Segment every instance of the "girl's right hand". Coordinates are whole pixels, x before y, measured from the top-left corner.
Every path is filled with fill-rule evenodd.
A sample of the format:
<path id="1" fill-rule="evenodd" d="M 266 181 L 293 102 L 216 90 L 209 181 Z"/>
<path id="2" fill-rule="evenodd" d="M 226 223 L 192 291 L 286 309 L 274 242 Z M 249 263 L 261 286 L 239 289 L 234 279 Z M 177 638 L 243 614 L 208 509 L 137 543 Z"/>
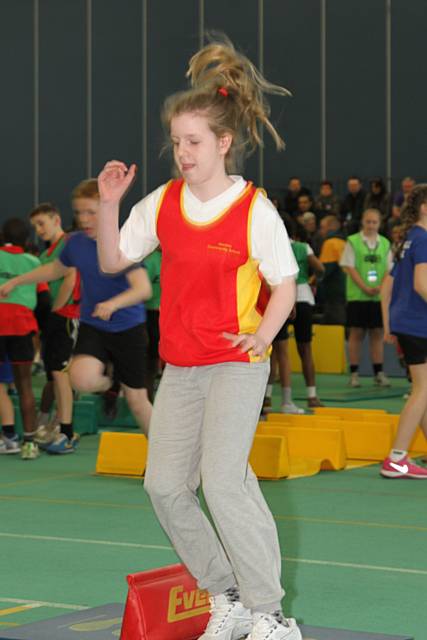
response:
<path id="1" fill-rule="evenodd" d="M 118 204 L 131 186 L 135 178 L 137 168 L 134 163 L 128 168 L 124 162 L 114 160 L 106 163 L 98 178 L 98 185 L 101 202 Z"/>

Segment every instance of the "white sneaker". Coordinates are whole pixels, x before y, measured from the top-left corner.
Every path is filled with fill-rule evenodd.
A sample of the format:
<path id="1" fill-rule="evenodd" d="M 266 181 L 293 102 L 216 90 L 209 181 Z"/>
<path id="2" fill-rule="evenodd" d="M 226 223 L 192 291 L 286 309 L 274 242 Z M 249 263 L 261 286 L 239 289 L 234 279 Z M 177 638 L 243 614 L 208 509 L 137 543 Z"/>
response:
<path id="1" fill-rule="evenodd" d="M 33 442 L 25 442 L 25 440 L 22 446 L 21 458 L 24 460 L 31 460 L 35 459 L 40 456 L 39 452 L 39 449 L 37 444 Z"/>
<path id="2" fill-rule="evenodd" d="M 383 387 L 391 387 L 390 382 L 386 375 L 385 376 L 384 372 L 380 371 L 375 375 L 374 379 L 374 383 L 376 386 Z"/>
<path id="3" fill-rule="evenodd" d="M 304 640 L 294 618 L 285 619 L 286 625 L 279 623 L 273 615 L 265 613 L 253 613 L 253 628 L 247 639 L 248 640 Z"/>
<path id="4" fill-rule="evenodd" d="M 361 386 L 358 372 L 353 372 L 355 373 L 351 373 L 350 379 L 348 385 L 353 388 L 357 388 Z"/>
<path id="5" fill-rule="evenodd" d="M 296 405 L 292 402 L 288 403 L 286 403 L 282 404 L 281 408 L 281 412 L 285 414 L 295 414 L 300 415 L 305 413 L 304 409 L 301 408 Z"/>
<path id="6" fill-rule="evenodd" d="M 251 631 L 253 624 L 251 612 L 242 605 L 240 601 L 230 602 L 226 595 L 221 594 L 219 595 L 210 597 L 210 602 L 211 606 L 210 611 L 211 617 L 204 633 L 198 640 L 239 640 L 247 635 Z"/>
<path id="7" fill-rule="evenodd" d="M 34 441 L 43 449 L 50 445 L 59 436 L 60 432 L 60 425 L 58 424 L 53 425 L 47 424 L 49 425 L 40 425 L 36 430 L 34 437 Z"/>
<path id="8" fill-rule="evenodd" d="M 7 437 L 3 434 L 0 438 L 0 454 L 7 454 L 5 455 L 16 454 L 21 451 L 19 443 L 19 438 L 16 434 L 10 438 Z"/>

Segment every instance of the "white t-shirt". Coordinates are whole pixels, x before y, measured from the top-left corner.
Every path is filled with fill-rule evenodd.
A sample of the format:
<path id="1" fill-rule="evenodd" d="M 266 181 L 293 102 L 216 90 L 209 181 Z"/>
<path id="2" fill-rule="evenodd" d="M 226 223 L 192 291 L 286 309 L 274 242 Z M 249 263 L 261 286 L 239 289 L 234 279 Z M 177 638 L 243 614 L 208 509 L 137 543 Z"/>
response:
<path id="1" fill-rule="evenodd" d="M 347 241 L 345 246 L 339 263 L 341 267 L 355 267 L 356 262 L 355 253 L 353 247 L 349 241 Z M 370 250 L 375 250 L 378 243 L 378 236 L 370 237 L 366 236 L 361 232 L 362 239 L 366 244 Z M 390 271 L 392 267 L 393 261 L 393 255 L 391 249 L 387 256 L 388 271 Z"/>
<path id="2" fill-rule="evenodd" d="M 285 227 L 274 205 L 263 194 L 258 194 L 252 210 L 251 245 L 253 259 L 259 262 L 259 269 L 266 280 L 271 286 L 279 285 L 285 277 L 297 276 L 298 268 Z M 130 261 L 139 262 L 160 244 L 156 232 L 156 212 L 161 196 L 166 185 L 162 185 L 137 203 L 133 207 L 127 220 L 120 231 L 120 249 Z M 234 183 L 221 194 L 205 202 L 200 201 L 185 184 L 184 189 L 183 205 L 187 216 L 196 223 L 207 223 L 235 201 L 246 187 L 247 183 L 241 176 L 230 176 Z"/>

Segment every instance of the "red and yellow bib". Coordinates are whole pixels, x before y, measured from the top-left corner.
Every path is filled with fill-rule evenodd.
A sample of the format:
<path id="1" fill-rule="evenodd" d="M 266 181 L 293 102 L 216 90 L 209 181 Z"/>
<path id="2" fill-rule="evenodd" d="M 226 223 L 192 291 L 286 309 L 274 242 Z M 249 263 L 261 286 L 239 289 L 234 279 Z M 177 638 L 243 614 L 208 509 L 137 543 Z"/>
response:
<path id="1" fill-rule="evenodd" d="M 172 180 L 166 186 L 157 211 L 157 234 L 162 250 L 160 320 L 160 355 L 168 363 L 179 366 L 199 366 L 233 361 L 248 362 L 259 359 L 230 346 L 230 342 L 223 337 L 222 332 L 229 332 L 233 334 L 255 333 L 261 321 L 263 310 L 260 303 L 262 277 L 258 270 L 258 262 L 250 258 L 252 208 L 259 191 L 249 183 L 241 195 L 226 209 L 208 223 L 195 223 L 186 216 L 183 204 L 184 180 Z"/>

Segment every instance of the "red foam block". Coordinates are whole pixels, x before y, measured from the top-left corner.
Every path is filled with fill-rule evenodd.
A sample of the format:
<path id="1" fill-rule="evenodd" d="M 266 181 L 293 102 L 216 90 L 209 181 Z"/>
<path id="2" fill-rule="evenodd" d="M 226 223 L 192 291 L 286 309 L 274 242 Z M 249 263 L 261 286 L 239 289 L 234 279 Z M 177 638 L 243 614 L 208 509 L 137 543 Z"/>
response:
<path id="1" fill-rule="evenodd" d="M 196 640 L 203 634 L 209 619 L 209 595 L 207 591 L 198 590 L 195 580 L 183 565 L 178 564 L 129 575 L 127 579 L 129 587 L 121 632 L 120 640 Z"/>

